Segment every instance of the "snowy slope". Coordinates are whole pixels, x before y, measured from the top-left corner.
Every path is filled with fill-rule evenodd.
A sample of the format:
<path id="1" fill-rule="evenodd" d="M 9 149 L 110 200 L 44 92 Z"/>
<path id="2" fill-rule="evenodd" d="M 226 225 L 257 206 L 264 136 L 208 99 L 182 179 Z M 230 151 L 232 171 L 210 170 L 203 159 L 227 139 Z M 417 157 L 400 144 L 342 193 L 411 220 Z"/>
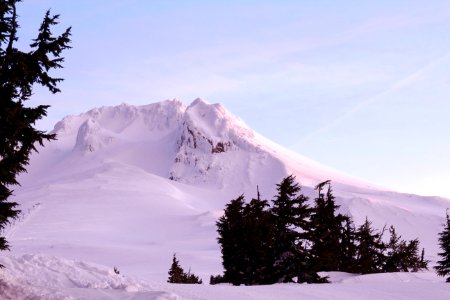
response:
<path id="1" fill-rule="evenodd" d="M 436 197 L 424 197 L 393 192 L 333 170 L 298 154 L 289 151 L 259 135 L 219 104 L 210 104 L 200 99 L 187 106 L 176 99 L 143 106 L 122 105 L 96 108 L 78 116 L 68 116 L 54 126 L 59 139 L 48 144 L 33 156 L 28 172 L 19 178 L 23 187 L 16 189 L 14 200 L 20 203 L 23 214 L 6 232 L 14 255 L 39 254 L 104 265 L 109 267 L 118 266 L 122 273 L 148 280 L 165 281 L 172 254 L 176 252 L 185 268 L 190 267 L 207 281 L 209 275 L 221 272 L 220 252 L 216 240 L 215 221 L 228 201 L 244 192 L 248 198 L 254 196 L 257 184 L 263 196 L 271 200 L 275 190 L 275 184 L 288 174 L 295 174 L 304 187 L 304 192 L 314 197 L 313 185 L 331 178 L 342 211 L 352 215 L 358 225 L 367 216 L 379 227 L 394 224 L 405 239 L 419 237 L 429 259 L 435 261 L 437 250 L 437 234 L 450 200 Z"/>

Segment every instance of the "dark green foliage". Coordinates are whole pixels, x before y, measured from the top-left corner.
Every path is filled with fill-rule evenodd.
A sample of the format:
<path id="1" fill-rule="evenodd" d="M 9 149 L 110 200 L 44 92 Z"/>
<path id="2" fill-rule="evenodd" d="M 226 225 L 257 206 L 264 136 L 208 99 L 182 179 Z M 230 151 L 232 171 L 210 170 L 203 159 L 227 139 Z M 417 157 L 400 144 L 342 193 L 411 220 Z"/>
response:
<path id="1" fill-rule="evenodd" d="M 427 269 L 428 262 L 424 258 L 424 249 L 422 249 L 422 255 L 419 254 L 419 241 L 417 238 L 407 242 L 403 242 L 400 249 L 403 254 L 404 260 L 401 264 L 401 270 L 405 272 L 410 272 L 408 271 L 416 272 L 423 269 Z"/>
<path id="2" fill-rule="evenodd" d="M 340 233 L 339 259 L 338 268 L 339 271 L 348 272 L 354 272 L 355 268 L 354 264 L 356 257 L 356 234 L 355 229 L 352 218 L 345 215 L 341 224 Z"/>
<path id="3" fill-rule="evenodd" d="M 404 241 L 400 241 L 401 237 L 397 235 L 395 229 L 392 225 L 389 229 L 390 237 L 389 241 L 386 245 L 386 250 L 387 252 L 385 260 L 384 268 L 383 268 L 385 272 L 397 272 L 403 270 L 402 262 L 403 260 L 403 254 L 401 250 L 404 246 Z"/>
<path id="4" fill-rule="evenodd" d="M 309 242 L 310 224 L 310 220 L 311 210 L 307 204 L 308 198 L 302 194 L 299 194 L 301 188 L 299 184 L 295 182 L 295 177 L 291 175 L 282 180 L 277 186 L 278 193 L 273 201 L 273 205 L 271 211 L 274 221 L 275 241 L 274 253 L 275 263 L 274 269 L 275 277 L 278 282 L 293 282 L 295 277 L 302 282 L 314 282 L 318 275 L 316 274 L 311 274 L 311 266 L 308 253 L 307 246 Z"/>
<path id="5" fill-rule="evenodd" d="M 321 283 L 328 282 L 327 278 L 323 278 L 318 275 L 318 271 L 341 271 L 366 274 L 382 272 L 415 271 L 426 268 L 428 263 L 424 258 L 424 250 L 420 258 L 418 254 L 418 240 L 404 241 L 396 234 L 394 227 L 390 228 L 390 240 L 386 245 L 383 241 L 384 229 L 380 231 L 373 229 L 368 219 L 356 231 L 351 217 L 339 213 L 329 180 L 317 185 L 318 194 L 313 209 L 308 206 L 308 198 L 300 194 L 301 188 L 295 181 L 295 177 L 291 175 L 283 179 L 277 186 L 277 193 L 270 207 L 267 201 L 260 199 L 259 190 L 256 198 L 246 204 L 243 195 L 227 204 L 222 217 L 217 221 L 218 241 L 221 247 L 224 271 L 224 276 L 211 276 L 210 284 L 228 282 L 237 285 L 269 284 L 278 282 Z"/>
<path id="6" fill-rule="evenodd" d="M 382 271 L 383 261 L 384 263 L 384 257 L 383 253 L 385 249 L 385 246 L 382 240 L 384 229 L 379 232 L 372 228 L 372 223 L 366 218 L 365 222 L 358 228 L 356 232 L 356 236 L 357 246 L 356 251 L 355 272 L 363 274 L 374 273 L 378 273 Z"/>
<path id="7" fill-rule="evenodd" d="M 339 207 L 335 203 L 335 198 L 332 192 L 330 181 L 325 181 L 316 186 L 316 190 L 318 190 L 318 196 L 315 200 L 315 204 L 311 218 L 312 233 L 311 233 L 313 245 L 312 243 L 311 253 L 313 265 L 315 271 L 323 271 L 340 270 L 340 260 L 343 255 L 341 247 L 341 241 L 342 223 L 346 220 L 344 216 L 336 212 Z M 327 190 L 326 195 L 322 192 L 325 186 L 327 186 Z"/>
<path id="8" fill-rule="evenodd" d="M 218 220 L 217 225 L 219 236 L 218 241 L 221 246 L 224 270 L 225 270 L 224 277 L 227 281 L 235 285 L 244 284 L 248 285 L 268 283 L 273 283 L 272 273 L 269 269 L 273 266 L 273 262 L 272 249 L 274 245 L 272 218 L 270 212 L 267 210 L 268 204 L 266 200 L 256 199 L 252 199 L 250 203 L 244 204 L 244 197 L 240 196 L 227 205 L 223 216 Z"/>
<path id="9" fill-rule="evenodd" d="M 33 127 L 36 121 L 46 116 L 48 105 L 42 105 L 35 107 L 25 107 L 24 102 L 28 100 L 32 94 L 34 84 L 38 84 L 43 86 L 53 93 L 61 92 L 56 85 L 64 79 L 51 77 L 48 73 L 53 69 L 61 68 L 63 60 L 62 51 L 69 48 L 70 38 L 70 28 L 59 36 L 54 36 L 51 32 L 51 28 L 58 23 L 59 15 L 52 15 L 47 12 L 39 29 L 37 36 L 32 42 L 28 52 L 21 51 L 15 47 L 15 43 L 18 39 L 17 34 L 18 26 L 16 7 L 19 0 L 5 0 L 0 2 L 0 137 L 0 230 L 4 229 L 7 224 L 18 215 L 17 203 L 6 201 L 12 193 L 10 186 L 19 184 L 16 179 L 18 174 L 26 171 L 25 167 L 29 162 L 29 156 L 31 152 L 36 151 L 36 143 L 43 145 L 43 141 L 55 139 L 55 135 L 37 130 Z M 8 244 L 4 237 L 0 237 L 0 250 L 8 249 Z"/>
<path id="10" fill-rule="evenodd" d="M 442 252 L 437 253 L 441 258 L 438 262 L 437 260 L 437 264 L 434 268 L 439 276 L 444 276 L 442 277 L 449 276 L 446 278 L 446 282 L 450 282 L 450 225 L 450 217 L 448 212 L 446 216 L 446 221 L 444 225 L 443 231 L 439 233 L 439 244 Z"/>
<path id="11" fill-rule="evenodd" d="M 202 280 L 197 276 L 194 274 L 189 270 L 188 273 L 185 273 L 184 276 L 183 282 L 179 282 L 181 283 L 190 284 L 202 284 Z"/>
<path id="12" fill-rule="evenodd" d="M 422 248 L 421 256 L 419 264 L 419 270 L 424 270 L 422 269 L 428 270 L 428 266 L 429 260 L 426 260 L 425 257 L 425 250 L 426 249 Z"/>
<path id="13" fill-rule="evenodd" d="M 386 249 L 385 260 L 383 268 L 383 272 L 405 272 L 412 271 L 416 272 L 421 269 L 427 269 L 427 263 L 424 258 L 424 250 L 422 250 L 422 254 L 420 257 L 418 248 L 419 242 L 417 239 L 412 240 L 408 242 L 401 240 L 401 236 L 398 236 L 393 226 L 391 226 L 389 230 L 390 232 L 390 237 L 389 242 L 385 245 Z"/>
<path id="14" fill-rule="evenodd" d="M 211 275 L 210 278 L 210 285 L 220 284 L 221 283 L 225 283 L 227 282 L 223 276 L 221 275 Z"/>
<path id="15" fill-rule="evenodd" d="M 178 260 L 177 259 L 175 254 L 174 253 L 173 258 L 172 264 L 171 266 L 168 273 L 169 275 L 167 282 L 172 283 L 181 283 L 183 280 L 184 271 L 181 267 Z"/>
<path id="16" fill-rule="evenodd" d="M 197 276 L 189 271 L 186 274 L 184 271 L 181 267 L 178 260 L 177 259 L 175 253 L 173 256 L 173 261 L 170 269 L 168 273 L 169 277 L 167 281 L 169 283 L 173 283 L 194 284 L 201 284 L 202 280 Z"/>
<path id="17" fill-rule="evenodd" d="M 218 234 L 219 233 L 218 241 L 221 247 L 224 271 L 224 276 L 231 284 L 238 285 L 244 282 L 244 273 L 243 269 L 247 265 L 247 260 L 244 254 L 245 235 L 244 232 L 244 197 L 243 195 L 231 201 L 226 207 L 224 211 L 224 215 L 216 222 Z"/>
<path id="18" fill-rule="evenodd" d="M 270 213 L 267 209 L 269 206 L 266 200 L 262 200 L 257 198 L 250 201 L 244 208 L 244 225 L 243 229 L 245 238 L 243 246 L 244 253 L 246 260 L 244 272 L 244 285 L 267 284 L 275 282 L 273 272 L 274 258 L 271 254 L 275 246 L 274 231 L 272 223 L 273 219 Z"/>
<path id="19" fill-rule="evenodd" d="M 300 194 L 300 186 L 295 182 L 295 176 L 287 176 L 277 187 L 278 193 L 274 199 L 272 208 L 269 208 L 268 201 L 260 199 L 259 192 L 257 197 L 246 204 L 243 195 L 232 201 L 226 206 L 223 216 L 217 221 L 217 228 L 219 235 L 218 241 L 221 246 L 224 270 L 224 280 L 235 285 L 269 284 L 279 282 L 292 282 L 296 279 L 301 282 L 324 282 L 322 278 L 310 270 L 310 265 L 307 247 L 308 242 L 310 209 L 307 204 L 308 198 Z"/>

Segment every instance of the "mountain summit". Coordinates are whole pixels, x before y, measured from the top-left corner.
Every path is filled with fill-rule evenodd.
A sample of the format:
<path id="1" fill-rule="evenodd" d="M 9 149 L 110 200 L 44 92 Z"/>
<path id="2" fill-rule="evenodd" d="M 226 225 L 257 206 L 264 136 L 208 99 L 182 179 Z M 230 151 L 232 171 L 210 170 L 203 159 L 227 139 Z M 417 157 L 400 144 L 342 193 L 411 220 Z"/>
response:
<path id="1" fill-rule="evenodd" d="M 257 134 L 240 119 L 234 116 L 220 104 L 211 104 L 201 99 L 196 99 L 188 107 L 178 100 L 170 100 L 142 106 L 134 106 L 123 104 L 118 106 L 96 108 L 78 116 L 70 116 L 57 123 L 53 131 L 58 135 L 59 141 L 55 142 L 52 147 L 86 156 L 99 156 L 103 159 L 111 159 L 139 167 L 150 173 L 184 183 L 227 188 L 234 187 L 236 191 L 242 191 L 251 186 L 253 190 L 256 185 L 271 186 L 285 176 L 292 173 L 296 174 L 303 183 L 313 185 L 325 179 L 331 179 L 337 183 L 376 188 L 374 186 L 328 168 L 283 148 Z"/>

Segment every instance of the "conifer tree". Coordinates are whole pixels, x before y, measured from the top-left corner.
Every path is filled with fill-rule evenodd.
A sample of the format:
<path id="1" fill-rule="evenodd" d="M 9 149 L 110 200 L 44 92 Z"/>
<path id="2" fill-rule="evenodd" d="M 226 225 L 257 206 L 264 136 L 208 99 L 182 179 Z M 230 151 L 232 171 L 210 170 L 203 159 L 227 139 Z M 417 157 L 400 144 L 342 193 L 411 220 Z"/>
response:
<path id="1" fill-rule="evenodd" d="M 41 85 L 46 88 L 52 93 L 60 92 L 57 86 L 63 79 L 50 76 L 49 72 L 53 69 L 62 68 L 63 57 L 61 57 L 62 52 L 69 47 L 70 39 L 70 27 L 58 36 L 54 36 L 50 30 L 58 23 L 59 15 L 51 15 L 48 10 L 38 31 L 37 36 L 30 45 L 30 51 L 20 51 L 15 44 L 18 40 L 18 16 L 15 5 L 21 0 L 5 0 L 0 2 L 0 137 L 0 232 L 13 219 L 18 216 L 17 203 L 7 201 L 13 192 L 10 187 L 18 184 L 17 175 L 26 171 L 25 167 L 28 165 L 30 152 L 36 151 L 36 143 L 43 145 L 44 141 L 54 139 L 55 135 L 34 129 L 35 122 L 45 116 L 49 105 L 40 105 L 36 107 L 25 107 L 25 101 L 29 100 L 35 84 Z M 8 250 L 8 244 L 4 237 L 0 237 L 0 250 Z"/>
<path id="2" fill-rule="evenodd" d="M 190 269 L 186 274 L 183 269 L 180 265 L 179 262 L 176 257 L 176 253 L 175 255 L 174 253 L 171 267 L 168 272 L 169 276 L 167 282 L 170 283 L 194 284 L 200 284 L 203 282 L 202 281 L 199 277 L 192 273 Z"/>
<path id="3" fill-rule="evenodd" d="M 183 273 L 183 278 L 181 283 L 192 284 L 202 284 L 202 280 L 196 275 L 193 272 L 192 274 L 190 268 L 188 272 L 189 273 Z"/>
<path id="4" fill-rule="evenodd" d="M 338 266 L 338 271 L 349 272 L 354 272 L 355 267 L 354 267 L 356 256 L 356 234 L 355 229 L 352 218 L 348 216 L 344 216 L 341 228 L 340 237 L 340 241 L 339 252 L 340 256 Z"/>
<path id="5" fill-rule="evenodd" d="M 442 251 L 438 253 L 441 259 L 437 261 L 437 265 L 434 267 L 438 275 L 443 277 L 448 276 L 446 279 L 446 282 L 450 282 L 450 217 L 447 211 L 446 217 L 446 221 L 443 229 L 439 234 L 439 245 Z"/>
<path id="6" fill-rule="evenodd" d="M 218 284 L 221 283 L 225 283 L 226 281 L 222 275 L 212 275 L 210 276 L 210 280 L 209 284 L 212 285 Z"/>
<path id="7" fill-rule="evenodd" d="M 385 257 L 383 267 L 383 272 L 406 272 L 411 271 L 416 272 L 419 270 L 427 268 L 427 262 L 424 258 L 424 250 L 422 250 L 422 256 L 419 255 L 419 243 L 418 238 L 407 242 L 401 239 L 401 236 L 397 235 L 395 228 L 392 226 L 389 228 L 390 236 L 389 242 L 385 246 Z"/>
<path id="8" fill-rule="evenodd" d="M 224 269 L 224 280 L 233 284 L 234 285 L 239 285 L 245 282 L 245 274 L 244 270 L 247 268 L 248 260 L 244 252 L 246 248 L 244 246 L 246 242 L 244 229 L 244 210 L 245 204 L 243 195 L 242 195 L 227 204 L 222 217 L 216 222 L 218 234 L 219 234 L 218 241 L 221 247 L 222 257 L 222 262 Z"/>
<path id="9" fill-rule="evenodd" d="M 183 280 L 184 275 L 184 271 L 181 267 L 176 257 L 176 254 L 174 254 L 173 257 L 172 265 L 171 266 L 168 273 L 169 275 L 169 277 L 167 281 L 169 283 L 181 283 Z"/>
<path id="10" fill-rule="evenodd" d="M 401 236 L 398 236 L 394 227 L 392 226 L 389 228 L 390 236 L 389 242 L 386 245 L 386 249 L 387 253 L 386 254 L 385 263 L 383 267 L 384 272 L 391 272 L 406 271 L 402 267 L 402 261 L 404 261 L 404 255 L 403 250 L 405 246 L 405 242 L 401 241 Z"/>
<path id="11" fill-rule="evenodd" d="M 341 237 L 342 227 L 345 217 L 337 212 L 338 207 L 334 200 L 335 198 L 332 192 L 330 181 L 325 181 L 316 186 L 316 190 L 318 190 L 318 196 L 315 200 L 315 204 L 311 218 L 312 232 L 311 234 L 313 243 L 311 249 L 312 263 L 316 271 L 334 271 L 339 270 L 340 260 L 343 255 L 341 245 L 342 235 Z M 327 190 L 326 195 L 322 192 L 325 186 L 327 186 Z"/>
<path id="12" fill-rule="evenodd" d="M 244 207 L 244 225 L 242 229 L 245 235 L 245 242 L 243 246 L 245 249 L 245 256 L 248 257 L 247 268 L 244 272 L 244 284 L 248 285 L 261 284 L 269 284 L 275 282 L 273 272 L 274 258 L 271 254 L 275 245 L 273 220 L 270 212 L 268 209 L 269 205 L 267 200 L 261 200 L 258 192 L 258 198 L 252 200 Z"/>
<path id="13" fill-rule="evenodd" d="M 401 250 L 403 253 L 403 260 L 401 266 L 401 270 L 405 272 L 408 271 L 416 272 L 423 269 L 427 269 L 427 261 L 423 260 L 423 258 L 419 253 L 419 241 L 417 238 L 407 242 L 403 241 L 403 249 Z"/>
<path id="14" fill-rule="evenodd" d="M 422 248 L 421 256 L 419 265 L 419 269 L 426 269 L 426 270 L 428 269 L 428 265 L 429 261 L 425 259 L 425 250 L 426 249 Z"/>
<path id="15" fill-rule="evenodd" d="M 274 220 L 275 243 L 273 253 L 275 260 L 274 272 L 279 282 L 292 282 L 295 276 L 302 281 L 313 281 L 320 277 L 315 274 L 311 274 L 307 246 L 309 238 L 310 226 L 310 218 L 311 210 L 307 203 L 308 198 L 302 194 L 299 194 L 301 188 L 299 184 L 295 182 L 295 176 L 291 175 L 282 180 L 277 186 L 278 193 L 273 201 L 273 205 L 271 210 Z"/>
<path id="16" fill-rule="evenodd" d="M 258 192 L 258 198 L 251 200 L 249 204 L 245 204 L 243 196 L 231 201 L 226 207 L 224 214 L 217 222 L 219 236 L 218 241 L 221 246 L 224 270 L 225 270 L 223 280 L 230 282 L 235 285 L 243 284 L 247 285 L 264 284 L 268 284 L 276 282 L 273 272 L 274 259 L 272 250 L 274 246 L 274 229 L 272 216 L 268 208 L 269 206 L 267 200 L 261 200 Z"/>
<path id="17" fill-rule="evenodd" d="M 382 267 L 384 262 L 384 253 L 385 246 L 382 240 L 384 229 L 379 232 L 372 228 L 372 223 L 366 218 L 365 222 L 357 229 L 356 234 L 357 247 L 356 250 L 355 272 L 363 274 L 374 273 L 378 273 L 382 271 Z"/>

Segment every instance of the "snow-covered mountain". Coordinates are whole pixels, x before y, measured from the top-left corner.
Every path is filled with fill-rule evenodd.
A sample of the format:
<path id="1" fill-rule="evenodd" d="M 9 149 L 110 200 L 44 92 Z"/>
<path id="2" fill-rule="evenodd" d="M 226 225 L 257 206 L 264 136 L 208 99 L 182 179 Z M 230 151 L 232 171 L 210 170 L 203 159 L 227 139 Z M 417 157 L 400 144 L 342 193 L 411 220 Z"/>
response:
<path id="1" fill-rule="evenodd" d="M 125 274 L 165 281 L 173 252 L 177 253 L 181 263 L 206 279 L 212 274 L 221 273 L 220 251 L 216 241 L 215 221 L 228 201 L 244 192 L 249 200 L 255 194 L 257 185 L 263 197 L 271 199 L 275 191 L 275 184 L 288 174 L 294 174 L 303 186 L 304 192 L 312 197 L 316 194 L 312 187 L 322 181 L 330 179 L 342 211 L 353 216 L 358 225 L 368 216 L 377 227 L 393 224 L 404 238 L 419 238 L 430 260 L 435 260 L 437 251 L 437 235 L 450 200 L 437 197 L 425 197 L 393 192 L 341 173 L 281 147 L 258 134 L 219 104 L 210 104 L 198 98 L 188 106 L 177 100 L 173 100 L 141 106 L 123 105 L 97 108 L 77 116 L 68 116 L 54 126 L 59 140 L 48 143 L 33 156 L 27 173 L 19 178 L 22 186 L 16 190 L 14 200 L 20 203 L 23 214 L 6 232 L 14 255 L 36 253 L 97 263 L 108 266 L 116 266 Z"/>
<path id="2" fill-rule="evenodd" d="M 211 187 L 228 190 L 232 187 L 238 191 L 246 190 L 250 185 L 253 190 L 256 184 L 266 187 L 261 180 L 269 177 L 268 186 L 273 186 L 273 179 L 277 180 L 289 173 L 298 173 L 304 182 L 312 185 L 327 177 L 334 178 L 340 182 L 352 185 L 367 186 L 366 184 L 339 174 L 297 154 L 291 153 L 254 132 L 241 120 L 230 113 L 220 104 L 209 104 L 197 98 L 192 104 L 186 107 L 181 101 L 173 100 L 138 107 L 125 104 L 115 107 L 107 107 L 97 108 L 78 116 L 69 116 L 56 124 L 54 131 L 60 139 L 52 145 L 56 149 L 70 151 L 71 155 L 94 156 L 100 153 L 103 158 L 139 167 L 149 173 L 192 185 Z"/>

